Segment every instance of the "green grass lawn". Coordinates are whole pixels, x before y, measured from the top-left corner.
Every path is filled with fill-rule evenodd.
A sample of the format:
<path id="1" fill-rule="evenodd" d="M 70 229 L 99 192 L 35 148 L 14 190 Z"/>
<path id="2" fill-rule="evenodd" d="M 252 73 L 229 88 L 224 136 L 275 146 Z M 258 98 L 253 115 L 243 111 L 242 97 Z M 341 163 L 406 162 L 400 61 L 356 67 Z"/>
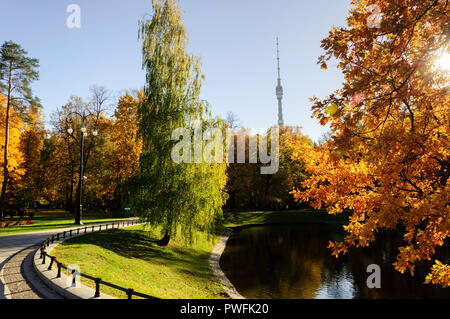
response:
<path id="1" fill-rule="evenodd" d="M 0 236 L 3 236 L 29 232 L 47 230 L 70 227 L 75 227 L 74 222 L 74 216 L 70 214 L 63 210 L 48 210 L 46 211 L 39 211 L 31 220 L 36 224 L 30 225 L 12 226 L 0 228 Z M 89 215 L 84 217 L 83 218 L 83 223 L 86 225 L 116 221 L 123 220 L 123 219 L 112 218 L 97 216 Z M 7 221 L 10 219 L 6 219 Z"/>
<path id="2" fill-rule="evenodd" d="M 230 212 L 224 213 L 224 227 L 234 227 L 254 225 L 273 224 L 293 223 L 312 222 L 340 222 L 345 223 L 348 219 L 349 213 L 345 212 L 339 215 L 330 215 L 324 210 L 302 209 L 301 210 L 279 211 L 269 211 L 247 212 Z"/>
<path id="3" fill-rule="evenodd" d="M 57 246 L 52 253 L 60 261 L 66 265 L 73 264 L 79 265 L 82 273 L 101 278 L 105 281 L 127 288 L 132 288 L 136 291 L 160 298 L 179 299 L 215 299 L 227 297 L 219 281 L 213 274 L 208 261 L 210 254 L 219 236 L 216 236 L 209 241 L 206 235 L 198 233 L 196 243 L 188 247 L 176 239 L 171 240 L 168 247 L 158 247 L 153 241 L 161 238 L 161 234 L 143 226 L 135 226 L 126 228 L 90 234 L 68 240 Z M 126 298 L 125 294 L 119 291 L 102 285 L 101 291 L 118 298 Z M 96 287 L 91 280 L 82 279 L 82 283 L 92 288 Z"/>

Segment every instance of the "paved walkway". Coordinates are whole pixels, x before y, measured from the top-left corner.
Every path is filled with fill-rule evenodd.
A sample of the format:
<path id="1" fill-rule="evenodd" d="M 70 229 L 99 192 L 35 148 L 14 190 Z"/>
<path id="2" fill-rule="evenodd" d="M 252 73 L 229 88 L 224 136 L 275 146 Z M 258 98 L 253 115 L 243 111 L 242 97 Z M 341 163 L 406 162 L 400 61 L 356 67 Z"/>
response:
<path id="1" fill-rule="evenodd" d="M 26 259 L 38 248 L 43 241 L 51 235 L 72 229 L 76 229 L 84 226 L 76 226 L 78 227 L 61 228 L 44 231 L 33 232 L 4 236 L 0 236 L 0 299 L 33 299 L 44 298 L 50 296 L 55 296 L 54 292 L 45 286 L 44 288 L 38 280 L 37 283 L 39 287 L 38 292 L 33 281 L 34 272 L 30 267 L 31 263 L 25 263 Z M 40 293 L 42 288 L 49 289 L 43 294 Z M 110 223 L 100 223 L 94 225 L 102 225 Z M 88 225 L 88 231 L 93 225 Z"/>
<path id="2" fill-rule="evenodd" d="M 28 283 L 24 275 L 24 271 L 29 271 L 33 268 L 25 270 L 24 268 L 25 266 L 24 261 L 26 257 L 37 249 L 37 246 L 33 246 L 22 251 L 14 255 L 5 265 L 2 270 L 3 271 L 1 275 L 5 286 L 9 289 L 5 294 L 5 298 L 18 299 L 41 299 L 42 295 L 38 291 L 34 290 L 32 286 Z M 32 271 L 31 274 L 35 274 Z"/>

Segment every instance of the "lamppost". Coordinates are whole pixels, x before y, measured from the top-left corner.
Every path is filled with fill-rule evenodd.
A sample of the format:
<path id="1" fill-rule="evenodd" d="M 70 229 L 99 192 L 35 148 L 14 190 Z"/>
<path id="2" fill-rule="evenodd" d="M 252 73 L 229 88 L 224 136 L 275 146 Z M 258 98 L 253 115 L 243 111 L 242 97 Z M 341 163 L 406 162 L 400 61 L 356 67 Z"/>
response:
<path id="1" fill-rule="evenodd" d="M 66 119 L 67 131 L 68 135 L 76 141 L 80 143 L 80 163 L 79 174 L 78 195 L 77 204 L 78 208 L 75 217 L 75 224 L 79 225 L 83 225 L 82 220 L 82 196 L 84 173 L 84 139 L 88 136 L 87 123 L 87 118 L 96 116 L 92 114 L 86 114 L 84 110 L 82 114 L 75 111 L 70 113 Z M 68 122 L 73 122 L 73 116 L 79 117 L 81 121 L 80 138 L 79 140 L 74 134 L 74 129 L 70 126 Z M 99 134 L 95 126 L 92 132 L 92 136 L 95 137 Z"/>

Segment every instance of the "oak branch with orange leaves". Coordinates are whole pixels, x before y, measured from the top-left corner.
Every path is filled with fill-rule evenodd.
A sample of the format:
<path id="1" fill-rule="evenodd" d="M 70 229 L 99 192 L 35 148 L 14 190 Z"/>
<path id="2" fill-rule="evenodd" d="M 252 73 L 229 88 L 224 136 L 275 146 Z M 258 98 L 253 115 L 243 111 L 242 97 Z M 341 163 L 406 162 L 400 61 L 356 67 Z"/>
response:
<path id="1" fill-rule="evenodd" d="M 351 246 L 366 246 L 375 240 L 375 234 L 379 229 L 403 229 L 403 243 L 399 248 L 395 268 L 402 273 L 408 270 L 414 275 L 415 261 L 434 259 L 436 247 L 444 245 L 450 229 L 450 186 L 448 181 L 450 172 L 449 113 L 450 100 L 447 71 L 435 67 L 436 61 L 449 51 L 449 9 L 447 0 L 381 0 L 375 1 L 380 13 L 378 26 L 370 23 L 371 13 L 367 8 L 374 1 L 354 0 L 347 19 L 348 27 L 333 28 L 321 44 L 326 53 L 319 58 L 319 63 L 325 70 L 331 57 L 337 59 L 345 77 L 344 86 L 325 99 L 311 98 L 313 115 L 323 125 L 330 124 L 332 138 L 323 146 L 298 145 L 293 159 L 302 159 L 311 176 L 293 192 L 297 199 L 310 201 L 316 208 L 327 207 L 330 214 L 339 214 L 346 208 L 354 211 L 346 228 L 347 234 L 343 242 L 329 244 L 334 254 L 346 253 Z M 450 267 L 447 261 L 436 261 L 425 281 L 450 287 Z M 307 189 L 300 191 L 300 186 Z"/>

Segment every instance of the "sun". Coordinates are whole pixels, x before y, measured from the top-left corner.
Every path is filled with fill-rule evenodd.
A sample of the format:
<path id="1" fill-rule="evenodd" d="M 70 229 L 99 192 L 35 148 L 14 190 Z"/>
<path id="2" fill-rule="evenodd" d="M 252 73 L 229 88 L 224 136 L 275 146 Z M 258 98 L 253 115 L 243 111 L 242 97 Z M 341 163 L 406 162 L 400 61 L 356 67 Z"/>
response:
<path id="1" fill-rule="evenodd" d="M 436 60 L 435 65 L 435 67 L 441 70 L 443 70 L 450 71 L 450 54 L 446 52 L 445 52 Z"/>

